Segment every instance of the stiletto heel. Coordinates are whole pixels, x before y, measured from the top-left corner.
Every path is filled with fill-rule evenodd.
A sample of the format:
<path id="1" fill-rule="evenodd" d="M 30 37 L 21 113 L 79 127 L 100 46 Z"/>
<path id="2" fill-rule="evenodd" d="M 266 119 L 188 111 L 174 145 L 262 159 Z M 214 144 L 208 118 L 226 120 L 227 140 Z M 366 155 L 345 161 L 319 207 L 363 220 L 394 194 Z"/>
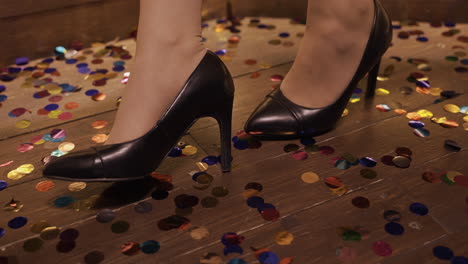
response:
<path id="1" fill-rule="evenodd" d="M 231 151 L 231 138 L 232 110 L 232 106 L 223 112 L 219 114 L 215 117 L 219 125 L 220 137 L 221 155 L 220 160 L 222 171 L 223 173 L 231 171 L 231 164 L 232 160 Z"/>
<path id="2" fill-rule="evenodd" d="M 378 71 L 381 58 L 390 45 L 392 38 L 392 28 L 391 19 L 379 0 L 374 0 L 374 17 L 372 27 L 368 41 L 359 65 L 353 77 L 348 85 L 337 99 L 332 103 L 324 107 L 316 108 L 311 108 L 298 105 L 286 98 L 279 87 L 272 91 L 250 116 L 244 127 L 245 131 L 251 135 L 264 139 L 292 139 L 307 136 L 316 136 L 327 132 L 333 129 L 340 118 L 353 92 L 356 88 L 359 81 L 363 79 L 367 73 L 369 73 L 368 86 L 367 85 L 366 97 L 370 97 L 374 95 Z"/>
<path id="3" fill-rule="evenodd" d="M 121 143 L 97 146 L 89 149 L 70 153 L 48 162 L 43 169 L 43 175 L 49 178 L 76 181 L 124 181 L 145 178 L 159 166 L 163 160 L 186 132 L 199 118 L 211 116 L 216 118 L 220 124 L 222 149 L 221 162 L 223 171 L 230 171 L 230 142 L 232 107 L 234 94 L 234 87 L 232 78 L 227 68 L 215 53 L 208 50 L 199 64 L 189 77 L 184 86 L 173 102 L 153 128 L 141 137 Z"/>
<path id="4" fill-rule="evenodd" d="M 367 86 L 366 93 L 366 97 L 372 97 L 375 95 L 375 91 L 378 73 L 379 73 L 379 69 L 381 61 L 381 59 L 379 59 L 379 60 L 371 70 L 368 75 Z"/>

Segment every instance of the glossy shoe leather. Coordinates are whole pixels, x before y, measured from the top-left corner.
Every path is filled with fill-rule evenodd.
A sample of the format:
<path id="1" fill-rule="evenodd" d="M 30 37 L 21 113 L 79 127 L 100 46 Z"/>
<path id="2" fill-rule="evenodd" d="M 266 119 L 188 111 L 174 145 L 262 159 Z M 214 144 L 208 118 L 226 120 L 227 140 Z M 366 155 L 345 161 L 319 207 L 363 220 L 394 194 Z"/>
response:
<path id="1" fill-rule="evenodd" d="M 122 181 L 138 179 L 146 177 L 157 168 L 166 156 L 195 121 L 202 117 L 212 117 L 216 119 L 220 127 L 222 154 L 220 160 L 223 172 L 231 171 L 231 123 L 234 88 L 232 77 L 222 61 L 211 51 L 207 50 L 207 52 L 171 105 L 152 129 L 142 136 L 133 140 L 115 144 L 97 146 L 84 150 L 70 153 L 51 161 L 44 166 L 43 176 L 50 178 L 77 181 Z"/>
<path id="2" fill-rule="evenodd" d="M 261 139 L 267 139 L 277 140 L 298 138 L 306 136 L 314 136 L 322 134 L 333 129 L 343 112 L 349 100 L 359 81 L 364 78 L 367 73 L 369 73 L 367 91 L 367 95 L 372 96 L 375 89 L 375 84 L 381 57 L 389 47 L 392 39 L 392 26 L 391 21 L 386 11 L 378 0 L 374 0 L 375 9 L 373 23 L 370 36 L 367 43 L 363 56 L 356 72 L 348 86 L 338 99 L 333 103 L 327 106 L 319 108 L 308 108 L 295 104 L 285 97 L 279 88 L 272 91 L 250 116 L 246 123 L 244 128 L 246 132 Z"/>

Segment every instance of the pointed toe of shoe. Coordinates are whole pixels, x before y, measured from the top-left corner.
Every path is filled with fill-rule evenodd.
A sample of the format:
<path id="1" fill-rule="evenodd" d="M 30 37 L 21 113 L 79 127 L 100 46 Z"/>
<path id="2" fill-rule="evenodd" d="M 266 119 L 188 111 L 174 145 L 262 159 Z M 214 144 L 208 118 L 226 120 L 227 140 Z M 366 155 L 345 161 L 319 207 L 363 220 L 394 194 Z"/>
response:
<path id="1" fill-rule="evenodd" d="M 284 108 L 281 104 L 272 98 L 267 97 L 257 108 L 251 115 L 245 124 L 244 129 L 248 134 L 256 136 L 268 138 L 281 137 L 293 137 L 297 136 L 299 129 L 297 120 L 295 118 L 288 109 Z"/>
<path id="2" fill-rule="evenodd" d="M 50 178 L 60 179 L 67 180 L 76 180 L 91 179 L 100 177 L 100 168 L 102 167 L 97 164 L 97 159 L 96 152 L 92 149 L 86 150 L 70 153 L 47 162 L 43 169 L 43 176 Z"/>

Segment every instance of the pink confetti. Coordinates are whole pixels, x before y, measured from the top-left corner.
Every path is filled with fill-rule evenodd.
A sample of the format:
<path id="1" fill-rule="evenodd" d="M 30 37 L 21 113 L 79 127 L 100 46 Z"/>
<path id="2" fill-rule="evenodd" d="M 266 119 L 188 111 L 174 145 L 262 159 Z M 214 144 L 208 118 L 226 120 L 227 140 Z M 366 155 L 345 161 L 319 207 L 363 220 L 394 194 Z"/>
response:
<path id="1" fill-rule="evenodd" d="M 30 143 L 22 143 L 24 144 L 20 144 L 17 149 L 20 152 L 26 152 L 31 150 L 35 147 Z"/>
<path id="2" fill-rule="evenodd" d="M 391 255 L 393 251 L 391 247 L 388 243 L 381 241 L 377 241 L 379 242 L 375 242 L 372 246 L 372 248 L 375 254 L 379 256 L 389 256 Z"/>
<path id="3" fill-rule="evenodd" d="M 9 161 L 7 162 L 6 162 L 2 164 L 0 164 L 0 167 L 4 167 L 9 165 L 13 163 L 13 161 Z"/>
<path id="4" fill-rule="evenodd" d="M 72 113 L 68 112 L 65 112 L 61 113 L 58 117 L 58 119 L 63 120 L 68 120 L 72 118 Z"/>

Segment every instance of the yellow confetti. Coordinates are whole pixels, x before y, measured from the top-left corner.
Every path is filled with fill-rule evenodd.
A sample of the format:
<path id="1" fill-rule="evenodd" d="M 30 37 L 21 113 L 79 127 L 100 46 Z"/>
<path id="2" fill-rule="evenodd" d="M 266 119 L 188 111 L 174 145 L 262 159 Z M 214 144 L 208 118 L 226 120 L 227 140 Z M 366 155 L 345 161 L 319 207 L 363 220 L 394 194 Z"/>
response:
<path id="1" fill-rule="evenodd" d="M 292 234 L 292 233 L 285 231 L 281 231 L 276 234 L 274 239 L 278 245 L 290 245 L 294 239 L 294 237 Z"/>
<path id="2" fill-rule="evenodd" d="M 468 131 L 468 122 L 466 123 L 463 124 L 464 129 Z"/>
<path id="3" fill-rule="evenodd" d="M 346 108 L 345 108 L 341 116 L 343 117 L 348 115 L 349 114 L 349 110 Z"/>
<path id="4" fill-rule="evenodd" d="M 260 68 L 263 69 L 268 69 L 272 67 L 272 65 L 268 63 L 264 62 L 263 62 L 259 64 Z"/>
<path id="5" fill-rule="evenodd" d="M 433 117 L 433 113 L 428 110 L 424 109 L 420 109 L 422 110 L 418 110 L 417 113 L 419 115 L 423 118 L 431 118 Z"/>
<path id="6" fill-rule="evenodd" d="M 49 83 L 45 85 L 44 84 L 44 89 L 45 89 L 51 94 L 57 94 L 61 93 L 62 89 L 61 87 L 54 83 Z"/>
<path id="7" fill-rule="evenodd" d="M 352 98 L 354 97 L 350 98 L 349 102 L 351 103 L 355 103 L 360 101 L 360 97 Z"/>
<path id="8" fill-rule="evenodd" d="M 198 167 L 201 172 L 202 170 L 202 172 L 207 170 L 209 166 L 207 163 L 203 162 L 197 162 L 196 164 Z"/>
<path id="9" fill-rule="evenodd" d="M 432 119 L 431 117 L 431 121 L 432 121 L 439 124 L 443 123 L 447 121 L 447 118 L 446 117 L 442 117 L 438 118 L 437 117 L 433 117 Z"/>
<path id="10" fill-rule="evenodd" d="M 33 143 L 34 145 L 38 145 L 42 144 L 46 142 L 44 139 L 41 139 Z"/>
<path id="11" fill-rule="evenodd" d="M 17 122 L 16 123 L 16 127 L 19 128 L 26 128 L 30 126 L 31 122 L 32 121 L 26 120 L 21 120 Z"/>
<path id="12" fill-rule="evenodd" d="M 34 172 L 34 165 L 32 164 L 24 164 L 20 166 L 15 170 L 18 172 L 24 174 L 28 174 L 32 172 L 33 170 Z"/>
<path id="13" fill-rule="evenodd" d="M 257 196 L 260 192 L 258 190 L 254 189 L 249 189 L 245 190 L 242 194 L 244 199 L 246 200 L 252 196 Z"/>
<path id="14" fill-rule="evenodd" d="M 64 142 L 62 143 L 58 146 L 58 149 L 63 152 L 69 152 L 75 148 L 75 144 L 71 142 Z"/>
<path id="15" fill-rule="evenodd" d="M 92 137 L 92 141 L 96 143 L 103 143 L 107 140 L 108 136 L 109 135 L 103 134 L 97 134 Z"/>
<path id="16" fill-rule="evenodd" d="M 82 190 L 86 188 L 87 184 L 84 182 L 74 182 L 70 184 L 69 183 L 68 190 L 69 190 L 73 192 L 77 192 Z"/>
<path id="17" fill-rule="evenodd" d="M 185 146 L 182 150 L 182 154 L 183 154 L 188 156 L 196 154 L 198 150 L 197 148 L 191 145 L 189 145 Z"/>
<path id="18" fill-rule="evenodd" d="M 464 117 L 463 116 L 463 121 L 466 122 L 468 122 L 468 115 Z"/>
<path id="19" fill-rule="evenodd" d="M 312 172 L 306 172 L 301 175 L 302 182 L 303 180 L 306 183 L 314 183 L 318 181 L 319 181 L 319 177 L 316 173 Z"/>
<path id="20" fill-rule="evenodd" d="M 440 95 L 443 90 L 444 89 L 438 88 L 430 88 L 429 91 L 430 94 L 434 96 L 440 96 Z"/>
<path id="21" fill-rule="evenodd" d="M 385 96 L 390 94 L 391 93 L 387 90 L 383 88 L 378 88 L 376 91 L 376 95 Z"/>
<path id="22" fill-rule="evenodd" d="M 414 112 L 409 112 L 411 113 L 407 113 L 406 117 L 411 120 L 420 120 L 422 118 L 418 113 Z"/>
<path id="23" fill-rule="evenodd" d="M 16 170 L 12 170 L 7 174 L 7 178 L 8 178 L 12 180 L 18 180 L 25 176 L 25 174 L 19 172 L 15 169 Z"/>
<path id="24" fill-rule="evenodd" d="M 58 117 L 62 112 L 62 110 L 56 110 L 49 112 L 48 117 L 51 118 L 58 118 Z"/>
<path id="25" fill-rule="evenodd" d="M 443 109 L 448 112 L 453 113 L 459 113 L 460 111 L 460 110 L 459 106 L 452 104 L 447 104 L 443 106 Z"/>
<path id="26" fill-rule="evenodd" d="M 333 193 L 340 196 L 345 194 L 348 190 L 346 186 L 344 185 L 338 188 L 329 189 L 333 192 Z"/>
<path id="27" fill-rule="evenodd" d="M 377 79 L 379 81 L 388 81 L 389 79 L 389 77 L 385 76 L 378 76 Z"/>

